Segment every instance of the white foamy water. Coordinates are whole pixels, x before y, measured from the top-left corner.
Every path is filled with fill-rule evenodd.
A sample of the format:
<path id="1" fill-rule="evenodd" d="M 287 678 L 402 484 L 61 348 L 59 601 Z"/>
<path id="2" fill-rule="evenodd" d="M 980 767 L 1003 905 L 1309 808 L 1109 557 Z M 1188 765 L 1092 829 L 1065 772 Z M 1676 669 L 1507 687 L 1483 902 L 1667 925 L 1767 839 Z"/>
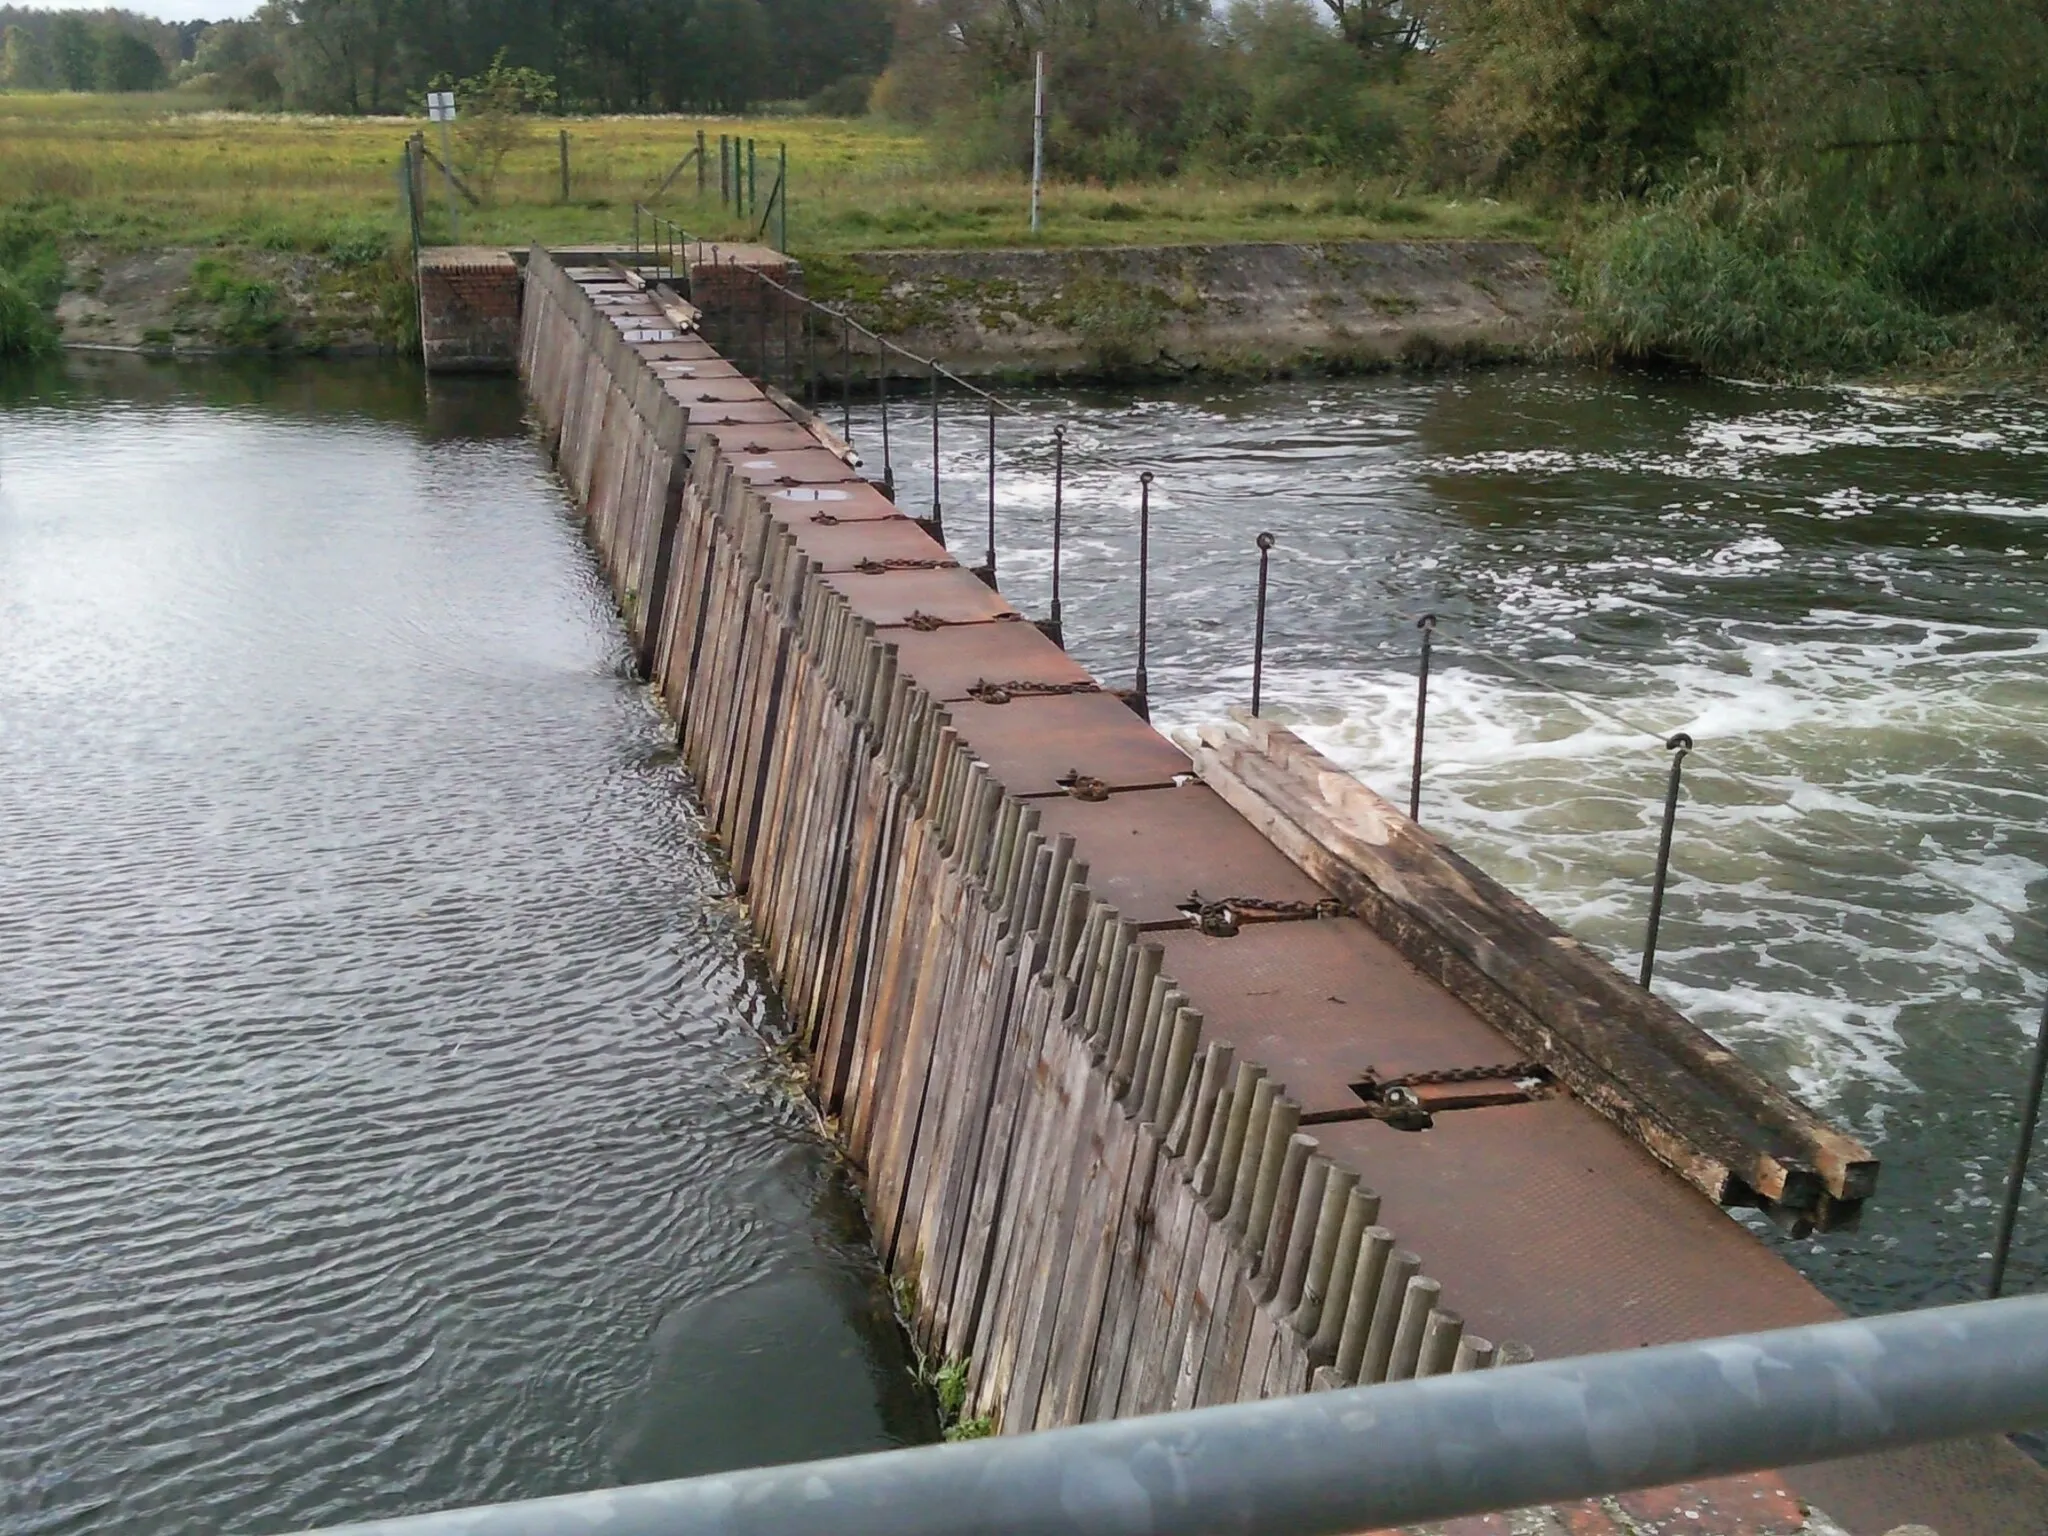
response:
<path id="1" fill-rule="evenodd" d="M 1050 423 L 1071 422 L 1061 599 L 1071 649 L 1106 677 L 1127 678 L 1135 658 L 1137 471 L 1154 470 L 1150 668 L 1156 719 L 1167 725 L 1212 718 L 1247 701 L 1258 530 L 1276 533 L 1265 689 L 1270 711 L 1390 799 L 1406 804 L 1415 710 L 1416 618 L 1439 615 L 1422 813 L 1435 832 L 1632 973 L 1638 964 L 1672 731 L 1693 735 L 1657 969 L 1658 990 L 1779 1080 L 1876 1144 L 1888 1171 L 1862 1233 L 1788 1247 L 1843 1303 L 1868 1309 L 1967 1295 L 1981 1285 L 1983 1254 L 2048 961 L 2042 911 L 2048 711 L 2048 503 L 2039 474 L 2048 410 L 2022 399 L 1934 400 L 1878 391 L 1809 391 L 1524 371 L 1464 377 L 1289 384 L 1147 396 L 1039 397 L 1032 422 L 1003 429 L 997 539 L 1004 592 L 1036 614 L 1050 599 Z M 944 456 L 944 501 L 955 548 L 979 554 L 984 539 L 986 447 L 963 431 Z M 896 469 L 911 511 L 930 501 L 928 440 L 902 431 Z M 2025 1275 L 2048 1270 L 2048 1200 L 2028 1211 Z"/>

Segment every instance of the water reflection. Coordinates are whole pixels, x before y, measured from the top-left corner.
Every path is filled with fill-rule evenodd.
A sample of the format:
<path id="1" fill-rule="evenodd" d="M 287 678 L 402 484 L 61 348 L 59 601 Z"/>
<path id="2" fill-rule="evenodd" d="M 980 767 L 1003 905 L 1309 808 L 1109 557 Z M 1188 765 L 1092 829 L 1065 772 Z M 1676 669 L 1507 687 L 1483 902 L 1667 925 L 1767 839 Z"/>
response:
<path id="1" fill-rule="evenodd" d="M 167 368 L 117 360 L 9 377 L 0 418 L 0 1326 L 0 1527 L 11 1533 L 262 1530 L 596 1486 L 635 1476 L 875 1448 L 931 1435 L 847 1180 L 764 1062 L 783 1030 L 645 692 L 631 683 L 616 617 L 561 494 L 522 434 L 509 380 L 420 393 L 416 375 L 387 367 Z"/>

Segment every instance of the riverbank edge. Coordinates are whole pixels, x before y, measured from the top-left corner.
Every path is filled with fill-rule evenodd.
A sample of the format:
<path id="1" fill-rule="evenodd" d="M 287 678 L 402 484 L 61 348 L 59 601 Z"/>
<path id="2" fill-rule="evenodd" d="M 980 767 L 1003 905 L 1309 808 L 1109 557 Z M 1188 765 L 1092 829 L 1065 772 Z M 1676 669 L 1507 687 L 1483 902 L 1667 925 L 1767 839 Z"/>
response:
<path id="1" fill-rule="evenodd" d="M 809 291 L 895 343 L 964 375 L 1022 382 L 1165 381 L 1197 375 L 1240 379 L 1551 361 L 1576 355 L 1576 325 L 1542 250 L 1520 242 L 1419 240 L 995 250 L 895 251 L 800 257 Z M 178 248 L 122 253 L 74 250 L 55 317 L 63 347 L 171 358 L 235 355 L 354 356 L 407 352 L 418 346 L 406 261 L 350 262 L 319 254 Z"/>

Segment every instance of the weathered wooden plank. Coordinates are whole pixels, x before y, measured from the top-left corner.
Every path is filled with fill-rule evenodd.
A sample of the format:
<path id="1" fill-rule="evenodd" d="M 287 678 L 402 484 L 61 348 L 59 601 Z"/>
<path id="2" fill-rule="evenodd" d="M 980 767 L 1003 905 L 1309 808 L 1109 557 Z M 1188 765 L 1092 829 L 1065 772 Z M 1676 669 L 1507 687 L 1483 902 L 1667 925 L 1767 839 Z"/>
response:
<path id="1" fill-rule="evenodd" d="M 1210 784 L 1296 861 L 1411 959 L 1682 1175 L 1718 1201 L 1740 1200 L 1748 1189 L 1806 1210 L 1824 1187 L 1834 1198 L 1860 1199 L 1873 1188 L 1877 1163 L 1861 1144 L 1828 1125 L 1654 995 L 1643 991 L 1535 911 L 1282 729 L 1260 721 L 1253 735 L 1206 727 L 1195 746 L 1198 769 Z"/>

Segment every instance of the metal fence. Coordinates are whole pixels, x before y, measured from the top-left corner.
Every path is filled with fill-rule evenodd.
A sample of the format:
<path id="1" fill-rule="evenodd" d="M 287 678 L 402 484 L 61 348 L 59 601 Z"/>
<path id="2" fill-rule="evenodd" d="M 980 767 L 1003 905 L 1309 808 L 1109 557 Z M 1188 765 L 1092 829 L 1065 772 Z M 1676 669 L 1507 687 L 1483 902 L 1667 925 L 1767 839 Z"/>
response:
<path id="1" fill-rule="evenodd" d="M 341 1527 L 328 1536 L 974 1536 L 1211 1536 L 1224 1532 L 1303 1536 L 1372 1530 L 1832 1459 L 2048 1423 L 2048 1299 L 2032 1296 L 1541 1363 L 1507 1369 L 1100 1423 L 1029 1435 L 783 1466 Z"/>

